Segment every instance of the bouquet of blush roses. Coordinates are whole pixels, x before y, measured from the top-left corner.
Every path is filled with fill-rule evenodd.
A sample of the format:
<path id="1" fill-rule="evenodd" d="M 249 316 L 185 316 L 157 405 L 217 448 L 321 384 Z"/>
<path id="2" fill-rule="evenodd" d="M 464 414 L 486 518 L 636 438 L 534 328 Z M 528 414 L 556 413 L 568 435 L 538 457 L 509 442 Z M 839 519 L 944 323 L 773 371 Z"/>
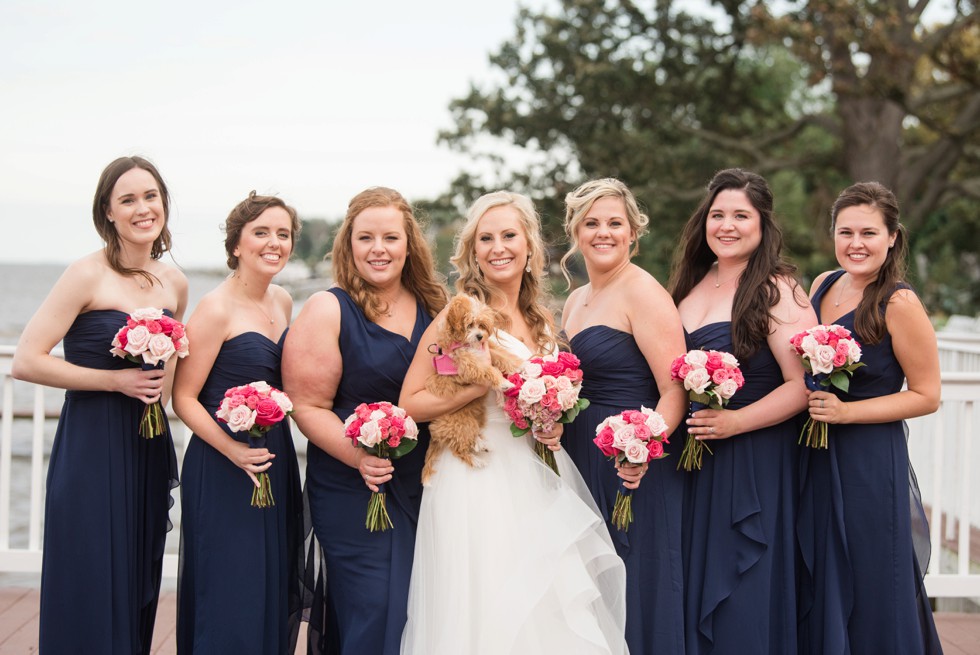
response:
<path id="1" fill-rule="evenodd" d="M 293 405 L 285 393 L 268 385 L 265 381 L 257 381 L 245 385 L 228 389 L 215 414 L 220 421 L 227 423 L 232 432 L 247 432 L 249 448 L 266 448 L 266 433 L 278 423 L 286 418 L 293 411 Z M 264 508 L 275 505 L 268 472 L 261 472 L 256 475 L 260 485 L 253 490 L 251 506 Z"/>
<path id="2" fill-rule="evenodd" d="M 530 431 L 550 432 L 556 423 L 571 423 L 580 411 L 589 406 L 589 400 L 579 397 L 583 377 L 578 358 L 570 352 L 561 351 L 556 354 L 530 358 L 522 365 L 521 369 L 506 378 L 514 386 L 505 391 L 504 410 L 512 422 L 511 429 L 513 437 L 522 437 Z M 558 470 L 553 452 L 536 440 L 534 449 L 544 462 L 557 474 Z"/>
<path id="3" fill-rule="evenodd" d="M 412 451 L 417 444 L 418 430 L 416 423 L 403 409 L 388 402 L 361 403 L 345 421 L 345 435 L 352 440 L 354 446 L 364 448 L 367 452 L 380 458 L 396 459 Z M 379 492 L 372 492 L 367 511 L 366 528 L 371 532 L 387 530 L 393 526 L 386 508 L 384 485 L 382 484 Z"/>
<path id="4" fill-rule="evenodd" d="M 140 364 L 143 370 L 162 368 L 171 356 L 185 357 L 188 353 L 188 341 L 183 324 L 164 314 L 161 309 L 153 308 L 136 309 L 128 318 L 125 325 L 118 330 L 112 341 L 110 352 L 114 355 Z M 147 439 L 164 434 L 164 417 L 161 402 L 157 401 L 145 407 L 139 429 L 140 435 Z"/>
<path id="5" fill-rule="evenodd" d="M 849 388 L 849 380 L 855 370 L 864 365 L 860 360 L 862 354 L 860 345 L 852 336 L 851 332 L 842 326 L 834 325 L 818 325 L 792 337 L 790 341 L 792 348 L 801 359 L 805 370 L 805 382 L 810 391 L 827 390 L 832 386 L 846 392 Z M 828 425 L 808 416 L 800 436 L 800 444 L 806 437 L 806 446 L 826 449 L 828 445 Z"/>
<path id="6" fill-rule="evenodd" d="M 666 457 L 663 444 L 668 443 L 667 424 L 661 415 L 657 412 L 641 406 L 641 410 L 625 410 L 619 414 L 608 417 L 597 426 L 594 442 L 602 453 L 611 459 L 615 459 L 621 464 L 628 462 L 632 465 L 641 465 L 649 461 Z M 622 531 L 626 531 L 633 520 L 632 503 L 632 490 L 622 486 L 618 491 L 611 517 L 612 524 Z"/>
<path id="7" fill-rule="evenodd" d="M 737 359 L 729 353 L 715 350 L 692 350 L 673 361 L 671 367 L 671 379 L 682 382 L 689 395 L 692 413 L 704 408 L 722 409 L 736 392 L 740 388 L 744 385 L 744 378 Z M 686 470 L 701 469 L 703 449 L 711 450 L 701 441 L 697 440 L 693 434 L 689 432 L 678 465 L 678 470 L 682 467 Z"/>

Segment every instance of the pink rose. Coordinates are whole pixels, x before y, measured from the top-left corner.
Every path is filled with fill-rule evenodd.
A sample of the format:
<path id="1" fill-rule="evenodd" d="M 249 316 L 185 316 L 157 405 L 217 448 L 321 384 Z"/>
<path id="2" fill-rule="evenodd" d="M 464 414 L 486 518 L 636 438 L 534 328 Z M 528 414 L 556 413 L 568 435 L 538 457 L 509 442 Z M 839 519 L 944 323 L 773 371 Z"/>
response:
<path id="1" fill-rule="evenodd" d="M 634 464 L 642 464 L 649 460 L 650 453 L 647 444 L 639 440 L 634 440 L 627 443 L 623 451 L 628 461 Z"/>
<path id="2" fill-rule="evenodd" d="M 605 427 L 598 431 L 597 435 L 593 441 L 600 450 L 605 456 L 610 457 L 616 454 L 616 450 L 613 446 L 613 432 L 611 428 Z"/>
<path id="3" fill-rule="evenodd" d="M 148 342 L 147 348 L 142 355 L 144 362 L 155 365 L 159 362 L 166 362 L 175 351 L 173 343 L 170 337 L 162 333 L 152 334 Z"/>
<path id="4" fill-rule="evenodd" d="M 709 351 L 706 366 L 707 370 L 712 373 L 723 366 L 723 363 L 721 353 L 717 351 Z"/>
<path id="5" fill-rule="evenodd" d="M 227 422 L 231 431 L 235 432 L 246 431 L 250 430 L 253 426 L 255 421 L 255 415 L 253 411 L 245 405 L 242 405 L 232 408 L 228 413 Z"/>
<path id="6" fill-rule="evenodd" d="M 287 413 L 293 411 L 293 405 L 287 394 L 274 388 L 270 393 L 271 398 L 276 401 L 283 411 Z"/>
<path id="7" fill-rule="evenodd" d="M 812 355 L 810 359 L 812 374 L 830 374 L 834 367 L 834 360 L 836 352 L 830 345 L 820 345 Z"/>
<path id="8" fill-rule="evenodd" d="M 715 392 L 721 399 L 726 400 L 730 399 L 737 391 L 739 387 L 735 379 L 730 378 L 715 387 Z"/>
<path id="9" fill-rule="evenodd" d="M 664 450 L 662 442 L 658 440 L 651 440 L 647 445 L 649 452 L 649 459 L 657 459 L 663 456 Z"/>
<path id="10" fill-rule="evenodd" d="M 404 433 L 403 438 L 413 440 L 417 440 L 418 430 L 417 424 L 415 422 L 411 417 L 406 416 L 404 419 Z"/>
<path id="11" fill-rule="evenodd" d="M 572 369 L 578 369 L 580 366 L 580 361 L 578 357 L 572 353 L 567 351 L 562 351 L 558 353 L 558 360 L 562 365 L 565 370 Z"/>
<path id="12" fill-rule="evenodd" d="M 559 362 L 546 360 L 541 363 L 542 374 L 554 377 L 561 376 L 566 368 Z"/>
<path id="13" fill-rule="evenodd" d="M 625 449 L 627 445 L 635 440 L 635 427 L 629 424 L 625 424 L 613 428 L 613 443 L 616 448 L 621 451 Z"/>
<path id="14" fill-rule="evenodd" d="M 583 379 L 583 373 L 579 368 L 574 370 L 566 370 L 565 375 L 571 381 L 573 385 L 581 383 Z"/>
<path id="15" fill-rule="evenodd" d="M 402 437 L 398 434 L 392 434 L 387 440 L 388 446 L 392 448 L 396 448 L 400 445 Z"/>
<path id="16" fill-rule="evenodd" d="M 539 402 L 546 392 L 545 383 L 539 379 L 528 379 L 521 388 L 518 396 L 521 401 L 529 404 L 533 404 Z"/>
<path id="17" fill-rule="evenodd" d="M 359 434 L 362 423 L 355 415 L 351 415 L 347 420 L 345 424 L 345 435 L 349 438 L 356 439 Z"/>
<path id="18" fill-rule="evenodd" d="M 668 428 L 663 416 L 657 412 L 644 407 L 642 407 L 641 411 L 645 416 L 645 424 L 649 429 L 653 436 L 661 436 L 666 434 Z"/>
<path id="19" fill-rule="evenodd" d="M 684 380 L 684 388 L 699 394 L 703 393 L 711 381 L 708 371 L 705 369 L 693 369 Z"/>
<path id="20" fill-rule="evenodd" d="M 138 326 L 129 330 L 127 334 L 127 342 L 124 348 L 126 352 L 135 357 L 140 356 L 143 351 L 147 348 L 151 335 L 145 326 Z"/>
<path id="21" fill-rule="evenodd" d="M 271 398 L 263 398 L 257 404 L 255 409 L 256 415 L 255 422 L 260 426 L 270 426 L 279 422 L 285 418 L 285 413 L 276 401 Z"/>
<path id="22" fill-rule="evenodd" d="M 671 365 L 671 375 L 672 379 L 683 379 L 684 375 L 680 374 L 679 372 L 682 366 L 685 365 L 684 357 L 681 356 L 674 359 Z"/>
<path id="23" fill-rule="evenodd" d="M 727 380 L 731 377 L 731 373 L 729 369 L 725 367 L 718 367 L 711 375 L 712 382 L 717 385 Z"/>

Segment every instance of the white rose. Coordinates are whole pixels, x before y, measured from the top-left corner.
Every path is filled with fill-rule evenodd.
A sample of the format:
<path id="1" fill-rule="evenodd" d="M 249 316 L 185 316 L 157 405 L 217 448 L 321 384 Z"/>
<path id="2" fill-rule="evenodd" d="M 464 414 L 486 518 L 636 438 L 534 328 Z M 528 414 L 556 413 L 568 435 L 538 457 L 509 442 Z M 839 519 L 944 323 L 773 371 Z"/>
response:
<path id="1" fill-rule="evenodd" d="M 268 395 L 272 388 L 268 383 L 263 380 L 250 383 L 250 385 L 255 391 L 264 396 Z"/>
<path id="2" fill-rule="evenodd" d="M 369 421 L 373 422 L 377 421 L 381 419 L 387 418 L 387 413 L 380 409 L 376 409 L 371 412 L 369 419 Z"/>
<path id="3" fill-rule="evenodd" d="M 518 396 L 519 400 L 531 405 L 539 402 L 545 394 L 547 390 L 543 381 L 537 378 L 527 379 L 521 388 Z"/>
<path id="4" fill-rule="evenodd" d="M 181 358 L 186 357 L 189 353 L 189 342 L 186 335 L 181 337 L 178 341 L 178 343 L 175 347 L 177 356 Z"/>
<path id="5" fill-rule="evenodd" d="M 738 367 L 739 363 L 736 357 L 730 353 L 724 352 L 722 355 L 722 360 L 725 365 L 731 367 Z"/>
<path id="6" fill-rule="evenodd" d="M 573 388 L 575 386 L 567 376 L 562 375 L 556 378 L 554 384 L 555 388 L 559 391 L 562 391 Z"/>
<path id="7" fill-rule="evenodd" d="M 861 357 L 861 349 L 858 343 L 854 340 L 848 340 L 848 354 L 849 358 L 852 363 L 856 363 L 860 361 Z"/>
<path id="8" fill-rule="evenodd" d="M 812 359 L 820 345 L 818 341 L 813 336 L 808 334 L 801 340 L 800 347 L 805 357 Z"/>
<path id="9" fill-rule="evenodd" d="M 638 440 L 634 440 L 627 444 L 623 451 L 628 461 L 635 464 L 641 464 L 647 462 L 649 458 L 649 450 L 647 446 L 643 441 Z"/>
<path id="10" fill-rule="evenodd" d="M 406 416 L 404 420 L 404 433 L 403 438 L 408 439 L 416 440 L 418 435 L 418 429 L 417 425 L 414 420 L 410 417 Z"/>
<path id="11" fill-rule="evenodd" d="M 242 404 L 229 411 L 227 415 L 227 420 L 229 427 L 233 432 L 248 431 L 253 427 L 255 419 L 255 412 L 246 405 Z"/>
<path id="12" fill-rule="evenodd" d="M 738 387 L 737 383 L 734 379 L 730 378 L 715 387 L 715 391 L 722 399 L 726 400 L 730 399 L 737 391 Z"/>
<path id="13" fill-rule="evenodd" d="M 127 334 L 127 344 L 124 349 L 128 353 L 134 356 L 138 356 L 147 348 L 151 335 L 148 329 L 141 325 L 129 330 Z"/>
<path id="14" fill-rule="evenodd" d="M 366 422 L 361 425 L 358 441 L 369 447 L 374 447 L 381 441 L 382 435 L 378 425 L 376 421 L 372 420 Z"/>
<path id="15" fill-rule="evenodd" d="M 522 376 L 527 380 L 540 378 L 542 372 L 542 368 L 539 364 L 528 361 L 524 363 L 521 370 Z"/>
<path id="16" fill-rule="evenodd" d="M 632 425 L 628 424 L 623 424 L 625 425 L 615 427 L 613 435 L 613 446 L 620 450 L 624 450 L 632 442 L 636 441 L 635 431 Z"/>
<path id="17" fill-rule="evenodd" d="M 663 417 L 658 412 L 649 409 L 645 407 L 641 407 L 641 412 L 647 416 L 645 423 L 646 425 L 653 435 L 657 436 L 665 434 L 668 430 L 667 425 Z"/>
<path id="18" fill-rule="evenodd" d="M 701 350 L 691 350 L 685 357 L 685 362 L 694 367 L 704 367 L 708 360 L 707 353 Z"/>
<path id="19" fill-rule="evenodd" d="M 284 412 L 289 412 L 293 410 L 293 405 L 287 394 L 278 390 L 272 390 L 270 393 L 270 397 L 275 401 Z"/>
<path id="20" fill-rule="evenodd" d="M 162 333 L 158 333 L 151 336 L 146 349 L 142 355 L 144 362 L 154 365 L 162 361 L 166 362 L 175 351 L 172 340 L 170 337 Z"/>
<path id="21" fill-rule="evenodd" d="M 696 368 L 687 375 L 684 380 L 684 386 L 686 390 L 696 392 L 694 393 L 702 394 L 711 382 L 711 378 L 706 369 L 700 368 Z"/>
<path id="22" fill-rule="evenodd" d="M 571 409 L 578 402 L 579 396 L 579 390 L 574 388 L 570 388 L 558 391 L 557 398 L 562 410 L 565 411 Z"/>
<path id="23" fill-rule="evenodd" d="M 147 320 L 156 321 L 162 318 L 164 316 L 162 309 L 150 307 L 148 308 L 140 308 L 131 313 L 131 318 L 136 321 Z"/>
<path id="24" fill-rule="evenodd" d="M 822 345 L 817 347 L 810 359 L 812 371 L 813 374 L 828 374 L 832 372 L 834 368 L 834 359 L 836 352 L 834 348 L 828 345 Z"/>

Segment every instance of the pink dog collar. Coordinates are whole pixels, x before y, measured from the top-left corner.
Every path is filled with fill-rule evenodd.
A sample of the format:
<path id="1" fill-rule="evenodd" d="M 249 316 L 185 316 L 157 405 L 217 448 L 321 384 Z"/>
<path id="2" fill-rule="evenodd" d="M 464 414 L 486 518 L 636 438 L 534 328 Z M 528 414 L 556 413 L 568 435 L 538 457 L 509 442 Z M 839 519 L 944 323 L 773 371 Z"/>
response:
<path id="1" fill-rule="evenodd" d="M 436 353 L 433 358 L 433 362 L 436 373 L 440 375 L 455 375 L 459 372 L 456 365 L 449 353 L 453 352 L 464 345 L 461 343 L 455 343 L 450 346 L 449 350 L 444 352 L 437 344 L 433 344 L 428 348 L 431 353 L 434 347 Z"/>

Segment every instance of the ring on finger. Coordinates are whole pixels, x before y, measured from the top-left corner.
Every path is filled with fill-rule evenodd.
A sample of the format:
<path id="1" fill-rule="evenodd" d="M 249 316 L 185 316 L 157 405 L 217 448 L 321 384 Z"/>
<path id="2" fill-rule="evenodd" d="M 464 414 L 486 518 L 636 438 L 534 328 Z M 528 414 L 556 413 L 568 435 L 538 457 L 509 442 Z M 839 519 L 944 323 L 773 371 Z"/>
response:
<path id="1" fill-rule="evenodd" d="M 712 434 L 716 433 L 715 432 L 715 430 L 714 426 L 712 426 L 709 428 L 709 432 Z"/>
<path id="2" fill-rule="evenodd" d="M 825 404 L 825 401 L 822 399 L 820 399 L 820 407 L 821 409 L 824 408 Z"/>

